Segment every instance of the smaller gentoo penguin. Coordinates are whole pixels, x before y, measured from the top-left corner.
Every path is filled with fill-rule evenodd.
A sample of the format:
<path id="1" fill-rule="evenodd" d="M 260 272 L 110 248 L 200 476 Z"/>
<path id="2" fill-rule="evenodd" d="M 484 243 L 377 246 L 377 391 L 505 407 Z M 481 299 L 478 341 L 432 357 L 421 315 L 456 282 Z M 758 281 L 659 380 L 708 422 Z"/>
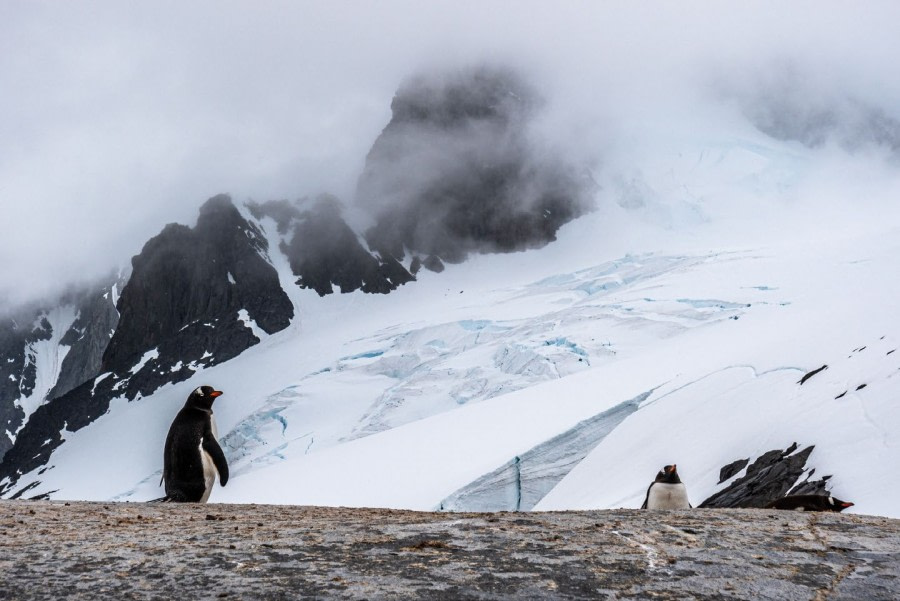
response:
<path id="1" fill-rule="evenodd" d="M 840 512 L 847 508 L 854 506 L 854 503 L 843 501 L 832 496 L 820 495 L 791 495 L 775 500 L 764 507 L 771 509 L 806 511 L 827 511 Z"/>
<path id="2" fill-rule="evenodd" d="M 228 466 L 223 452 L 217 440 L 217 432 L 212 410 L 213 401 L 224 393 L 209 386 L 200 386 L 190 394 L 184 406 L 177 414 L 170 427 L 164 447 L 164 465 L 162 479 L 165 483 L 166 496 L 159 500 L 169 502 L 196 502 L 205 503 L 208 499 L 217 474 L 222 487 L 227 483 L 229 476 Z"/>
<path id="3" fill-rule="evenodd" d="M 687 509 L 692 507 L 689 502 L 685 485 L 681 482 L 676 469 L 676 464 L 666 466 L 659 471 L 654 481 L 650 484 L 642 509 Z"/>

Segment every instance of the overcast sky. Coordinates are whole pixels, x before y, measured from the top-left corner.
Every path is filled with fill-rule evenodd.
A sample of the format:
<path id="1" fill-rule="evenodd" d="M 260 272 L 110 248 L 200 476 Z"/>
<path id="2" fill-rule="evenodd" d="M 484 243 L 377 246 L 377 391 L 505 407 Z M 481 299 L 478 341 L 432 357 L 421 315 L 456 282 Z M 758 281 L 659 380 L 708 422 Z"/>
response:
<path id="1" fill-rule="evenodd" d="M 743 9 L 724 2 L 431 2 L 411 1 L 351 2 L 168 2 L 3 0 L 0 4 L 0 259 L 0 299 L 17 300 L 52 291 L 65 281 L 91 278 L 129 260 L 167 222 L 195 223 L 197 207 L 208 197 L 226 191 L 239 201 L 297 197 L 327 191 L 350 197 L 369 146 L 390 118 L 390 99 L 399 82 L 413 71 L 486 61 L 510 63 L 527 73 L 551 100 L 549 124 L 557 139 L 589 152 L 603 145 L 614 125 L 640 120 L 662 124 L 692 107 L 715 73 L 748 79 L 765 72 L 774 61 L 794 61 L 816 86 L 850 88 L 892 104 L 898 97 L 900 2 L 748 2 Z"/>

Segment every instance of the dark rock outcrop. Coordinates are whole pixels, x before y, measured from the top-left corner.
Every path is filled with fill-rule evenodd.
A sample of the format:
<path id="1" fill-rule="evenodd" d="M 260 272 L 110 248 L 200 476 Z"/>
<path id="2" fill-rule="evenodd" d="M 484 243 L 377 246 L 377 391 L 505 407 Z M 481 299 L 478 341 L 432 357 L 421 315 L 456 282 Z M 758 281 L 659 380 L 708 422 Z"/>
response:
<path id="1" fill-rule="evenodd" d="M 824 365 L 808 372 L 798 381 L 798 384 L 802 385 L 811 378 L 824 370 L 828 369 L 828 365 Z"/>
<path id="2" fill-rule="evenodd" d="M 746 459 L 736 461 L 722 468 L 720 475 L 720 484 L 733 477 L 749 464 L 745 475 L 722 490 L 706 499 L 699 505 L 703 508 L 760 508 L 787 494 L 827 494 L 826 483 L 830 476 L 826 476 L 816 481 L 809 480 L 816 470 L 807 471 L 806 463 L 815 446 L 810 446 L 798 452 L 798 446 L 795 442 L 785 450 L 773 450 L 765 453 L 751 463 Z M 805 472 L 807 477 L 802 483 L 796 484 Z"/>
<path id="3" fill-rule="evenodd" d="M 461 262 L 470 252 L 507 252 L 542 246 L 555 239 L 558 228 L 587 210 L 594 185 L 584 169 L 568 164 L 540 147 L 529 137 L 528 126 L 541 104 L 536 92 L 513 71 L 496 68 L 477 69 L 411 78 L 399 89 L 392 103 L 392 118 L 370 150 L 357 190 L 357 204 L 376 217 L 376 225 L 366 233 L 370 245 L 384 257 L 404 258 L 408 249 L 415 256 L 433 256 L 447 262 Z"/>
<path id="4" fill-rule="evenodd" d="M 718 484 L 720 484 L 730 479 L 745 468 L 749 463 L 749 459 L 739 459 L 721 468 Z"/>
<path id="5" fill-rule="evenodd" d="M 281 287 L 276 271 L 262 256 L 268 249 L 262 232 L 243 218 L 226 195 L 213 197 L 203 205 L 195 229 L 172 223 L 146 243 L 141 253 L 132 259 L 133 271 L 119 301 L 120 323 L 103 357 L 103 371 L 118 372 L 133 367 L 150 349 L 158 349 L 159 357 L 151 360 L 150 371 L 171 371 L 178 363 L 204 365 L 226 361 L 259 341 L 239 315 L 242 310 L 263 331 L 269 334 L 285 329 L 293 316 L 293 306 Z M 148 368 L 147 363 L 137 374 Z"/>
<path id="6" fill-rule="evenodd" d="M 322 296 L 333 292 L 336 285 L 343 294 L 357 290 L 369 293 L 388 293 L 401 285 L 414 280 L 414 276 L 393 257 L 379 257 L 364 248 L 357 235 L 343 219 L 338 199 L 323 194 L 311 207 L 304 209 L 297 203 L 277 201 L 251 205 L 250 209 L 256 218 L 271 217 L 276 221 L 279 233 L 286 238 L 279 249 L 287 256 L 298 286 L 313 289 Z"/>

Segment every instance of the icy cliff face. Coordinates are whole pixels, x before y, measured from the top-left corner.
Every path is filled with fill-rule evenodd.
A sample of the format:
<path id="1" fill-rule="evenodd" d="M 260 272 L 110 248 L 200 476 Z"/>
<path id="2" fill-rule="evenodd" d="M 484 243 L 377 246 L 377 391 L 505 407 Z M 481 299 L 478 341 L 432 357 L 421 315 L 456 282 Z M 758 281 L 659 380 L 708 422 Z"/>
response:
<path id="1" fill-rule="evenodd" d="M 45 402 L 68 392 L 98 373 L 103 354 L 118 323 L 118 313 L 115 307 L 116 293 L 127 278 L 122 278 L 68 292 L 54 304 L 21 308 L 4 318 L 0 327 L 0 428 L 0 460 L 12 444 L 27 420 Z"/>

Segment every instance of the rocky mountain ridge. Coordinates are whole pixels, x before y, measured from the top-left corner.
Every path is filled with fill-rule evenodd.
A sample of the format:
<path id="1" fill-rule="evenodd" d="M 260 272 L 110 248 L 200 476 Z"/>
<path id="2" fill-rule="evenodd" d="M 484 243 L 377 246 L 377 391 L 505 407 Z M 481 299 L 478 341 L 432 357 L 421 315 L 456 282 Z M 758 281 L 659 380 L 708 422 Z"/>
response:
<path id="1" fill-rule="evenodd" d="M 394 118 L 374 145 L 361 180 L 359 204 L 372 210 L 370 182 L 392 177 L 387 171 L 412 172 L 406 155 L 383 162 L 385 145 L 397 144 L 408 153 L 407 141 L 432 130 L 452 131 L 453 140 L 471 151 L 485 146 L 504 167 L 500 170 L 475 162 L 454 164 L 452 178 L 442 177 L 450 156 L 439 156 L 432 165 L 418 165 L 417 176 L 440 179 L 441 196 L 419 191 L 391 207 L 390 217 L 375 210 L 376 224 L 363 235 L 347 223 L 340 200 L 325 195 L 314 201 L 271 201 L 238 208 L 226 194 L 213 197 L 201 206 L 195 227 L 170 223 L 133 258 L 127 276 L 88 290 L 73 301 L 24 310 L 0 325 L 0 426 L 0 494 L 8 496 L 19 475 L 40 468 L 64 440 L 64 432 L 78 430 L 105 413 L 115 397 L 132 401 L 148 396 L 163 385 L 183 381 L 205 367 L 230 360 L 266 336 L 285 329 L 297 316 L 272 264 L 273 253 L 285 254 L 299 287 L 313 289 L 321 295 L 339 292 L 387 293 L 413 281 L 420 267 L 440 272 L 443 261 L 460 261 L 470 252 L 508 251 L 550 243 L 557 228 L 582 212 L 591 188 L 586 178 L 568 178 L 584 166 L 544 165 L 535 145 L 528 150 L 508 139 L 524 140 L 530 111 L 512 88 L 524 95 L 527 87 L 506 69 L 479 68 L 446 75 L 422 77 L 402 86 L 393 103 Z M 430 223 L 455 235 L 427 248 L 389 233 L 400 223 Z M 553 191 L 552 200 L 535 203 L 525 192 L 533 188 L 534 175 L 548 169 L 567 184 Z M 47 318 L 63 306 L 68 312 L 54 324 Z M 265 232 L 263 222 L 274 223 L 275 232 Z M 392 134 L 403 123 L 404 137 Z M 403 250 L 408 243 L 414 254 L 408 258 Z M 275 249 L 269 246 L 269 239 L 280 241 Z M 399 183 L 412 191 L 412 181 Z"/>

